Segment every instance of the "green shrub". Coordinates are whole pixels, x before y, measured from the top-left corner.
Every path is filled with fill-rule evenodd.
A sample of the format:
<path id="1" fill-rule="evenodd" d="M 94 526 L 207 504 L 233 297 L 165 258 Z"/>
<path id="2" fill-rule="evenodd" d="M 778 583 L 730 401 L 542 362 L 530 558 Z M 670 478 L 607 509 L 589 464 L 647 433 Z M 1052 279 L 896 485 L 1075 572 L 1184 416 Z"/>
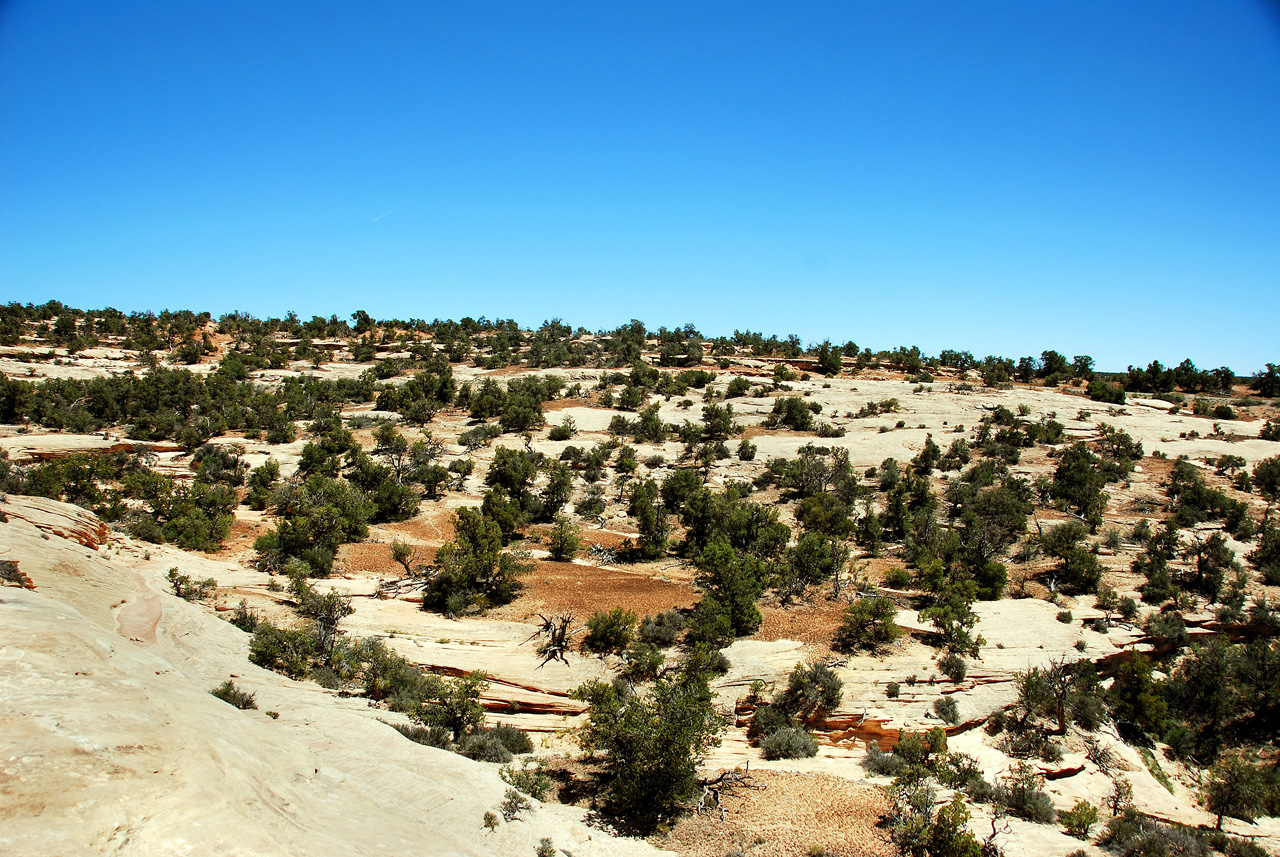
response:
<path id="1" fill-rule="evenodd" d="M 571 439 L 577 430 L 572 417 L 565 417 L 562 423 L 552 428 L 549 434 L 549 439 L 553 441 L 563 441 Z"/>
<path id="2" fill-rule="evenodd" d="M 576 689 L 573 696 L 588 702 L 588 722 L 579 736 L 583 749 L 604 757 L 603 795 L 607 809 L 643 831 L 653 830 L 699 792 L 697 765 L 714 744 L 722 725 L 712 705 L 711 692 L 702 673 L 689 670 L 676 673 L 673 680 L 659 678 L 648 695 L 628 697 L 613 685 L 594 680 Z"/>
<path id="3" fill-rule="evenodd" d="M 773 697 L 772 704 L 800 722 L 810 722 L 818 719 L 839 706 L 843 695 L 843 683 L 827 664 L 819 662 L 808 666 L 797 664 L 789 676 L 787 687 Z"/>
<path id="4" fill-rule="evenodd" d="M 323 577 L 331 573 L 334 556 L 341 544 L 364 539 L 368 534 L 367 523 L 376 511 L 374 504 L 362 491 L 344 481 L 317 474 L 311 476 L 300 486 L 283 488 L 276 492 L 273 503 L 281 515 L 274 530 L 259 537 L 254 544 L 260 570 L 271 572 L 279 571 L 292 559 L 300 559 L 310 565 L 310 576 Z"/>
<path id="5" fill-rule="evenodd" d="M 317 666 L 312 668 L 309 674 L 309 678 L 325 689 L 336 690 L 340 688 L 342 684 L 342 678 L 335 670 L 328 666 Z"/>
<path id="6" fill-rule="evenodd" d="M 933 705 L 933 709 L 936 715 L 946 723 L 954 725 L 959 722 L 959 715 L 958 706 L 954 698 L 950 696 L 946 696 L 935 701 Z"/>
<path id="7" fill-rule="evenodd" d="M 480 425 L 461 433 L 458 438 L 458 443 L 470 451 L 489 446 L 492 441 L 502 434 L 499 427 L 490 425 Z"/>
<path id="8" fill-rule="evenodd" d="M 684 674 L 690 676 L 698 676 L 708 681 L 712 678 L 726 674 L 730 667 L 730 662 L 721 650 L 702 643 L 696 643 L 690 649 L 680 664 L 680 671 Z"/>
<path id="9" fill-rule="evenodd" d="M 993 800 L 1016 816 L 1025 820 L 1043 824 L 1052 823 L 1056 817 L 1051 798 L 1042 789 L 1043 777 L 1034 766 L 1026 762 L 1015 762 L 1008 775 L 1000 779 L 993 793 Z"/>
<path id="10" fill-rule="evenodd" d="M 586 518 L 593 518 L 602 514 L 606 507 L 606 501 L 603 490 L 600 485 L 590 485 L 580 500 L 575 504 L 574 511 L 578 516 Z"/>
<path id="11" fill-rule="evenodd" d="M 442 546 L 436 553 L 437 573 L 424 590 L 423 609 L 440 609 L 455 616 L 469 609 L 479 609 L 507 603 L 514 599 L 522 587 L 519 577 L 533 568 L 522 557 L 503 551 L 503 532 L 499 524 L 479 510 L 461 507 L 455 514 L 455 539 Z"/>
<path id="12" fill-rule="evenodd" d="M 257 626 L 250 641 L 250 661 L 258 666 L 278 672 L 295 679 L 302 679 L 309 674 L 311 660 L 319 654 L 319 648 L 315 637 L 306 631 L 278 628 L 263 620 Z"/>
<path id="13" fill-rule="evenodd" d="M 448 729 L 438 726 L 426 727 L 410 724 L 394 724 L 389 724 L 407 738 L 416 743 L 435 748 L 449 750 L 453 749 L 452 735 Z"/>
<path id="14" fill-rule="evenodd" d="M 940 782 L 950 788 L 963 789 L 972 796 L 973 791 L 983 790 L 987 785 L 982 776 L 982 770 L 975 758 L 963 752 L 953 751 L 942 755 L 935 766 L 935 774 Z"/>
<path id="15" fill-rule="evenodd" d="M 228 618 L 229 622 L 238 628 L 248 633 L 252 633 L 255 629 L 259 621 L 257 615 L 252 611 L 248 609 L 246 601 L 242 599 L 236 609 L 232 612 Z"/>
<path id="16" fill-rule="evenodd" d="M 896 777 L 907 767 L 907 762 L 895 753 L 884 753 L 875 742 L 869 742 L 867 746 L 867 754 L 862 766 L 870 773 L 877 776 Z"/>
<path id="17" fill-rule="evenodd" d="M 413 720 L 425 726 L 440 726 L 448 729 L 456 742 L 463 736 L 481 730 L 484 718 L 484 709 L 480 701 L 480 695 L 488 686 L 488 675 L 482 671 L 474 671 L 453 679 L 448 679 L 432 674 L 423 674 L 423 683 L 418 702 L 409 713 Z M 494 741 L 502 745 L 495 737 Z"/>
<path id="18" fill-rule="evenodd" d="M 488 734 L 496 738 L 513 754 L 520 754 L 531 753 L 534 748 L 533 743 L 527 732 L 509 724 L 498 724 L 487 730 Z"/>
<path id="19" fill-rule="evenodd" d="M 634 641 L 623 653 L 625 664 L 621 674 L 628 679 L 635 682 L 647 682 L 656 677 L 664 664 L 664 656 L 658 648 L 642 641 Z"/>
<path id="20" fill-rule="evenodd" d="M 637 618 L 634 612 L 618 607 L 606 612 L 598 611 L 585 621 L 590 633 L 582 641 L 582 650 L 600 654 L 621 652 L 635 639 L 635 629 Z"/>
<path id="21" fill-rule="evenodd" d="M 797 431 L 810 431 L 813 427 L 813 412 L 807 405 L 801 397 L 782 397 L 775 400 L 773 411 L 765 418 L 764 425 L 769 428 L 787 428 Z"/>
<path id="22" fill-rule="evenodd" d="M 894 681 L 890 681 L 886 685 L 885 693 L 887 698 L 892 699 L 898 698 L 900 691 L 900 686 L 898 682 Z"/>
<path id="23" fill-rule="evenodd" d="M 1229 857 L 1269 857 L 1269 853 L 1264 848 L 1249 840 L 1229 837 L 1225 837 L 1225 848 L 1219 847 L 1221 851 Z M 1215 842 L 1214 847 L 1218 847 Z"/>
<path id="24" fill-rule="evenodd" d="M 1120 405 L 1125 404 L 1125 392 L 1121 386 L 1104 381 L 1099 378 L 1089 381 L 1087 389 L 1087 395 L 1092 400 L 1110 404 Z"/>
<path id="25" fill-rule="evenodd" d="M 883 578 L 883 585 L 888 588 L 899 590 L 905 590 L 913 588 L 913 578 L 911 574 L 903 568 L 895 566 L 886 571 Z"/>
<path id="26" fill-rule="evenodd" d="M 579 529 L 563 516 L 558 516 L 555 520 L 555 525 L 549 534 L 549 547 L 552 560 L 563 562 L 573 560 L 581 549 L 582 543 Z"/>
<path id="27" fill-rule="evenodd" d="M 938 667 L 951 681 L 956 682 L 962 681 L 965 677 L 967 673 L 967 665 L 964 659 L 955 653 L 948 653 L 937 661 Z"/>
<path id="28" fill-rule="evenodd" d="M 1058 812 L 1058 819 L 1068 834 L 1079 839 L 1087 839 L 1091 827 L 1098 821 L 1098 808 L 1084 800 L 1077 800 L 1070 810 Z"/>
<path id="29" fill-rule="evenodd" d="M 841 625 L 833 641 L 833 649 L 848 653 L 861 649 L 875 652 L 895 642 L 903 633 L 894 620 L 897 613 L 897 607 L 890 599 L 881 597 L 864 597 L 852 603 L 844 612 Z"/>
<path id="30" fill-rule="evenodd" d="M 768 736 L 781 729 L 794 725 L 794 720 L 782 707 L 767 703 L 756 706 L 751 722 L 748 726 L 748 738 L 754 741 Z"/>
<path id="31" fill-rule="evenodd" d="M 500 775 L 503 780 L 521 792 L 539 801 L 545 800 L 552 787 L 552 780 L 544 771 L 543 766 L 540 761 L 531 764 L 526 761 L 518 770 L 510 765 L 500 768 Z"/>
<path id="32" fill-rule="evenodd" d="M 735 636 L 732 618 L 728 608 L 712 592 L 705 592 L 695 607 L 687 623 L 687 641 L 694 644 L 718 649 L 732 642 Z"/>
<path id="33" fill-rule="evenodd" d="M 212 578 L 208 578 L 201 580 L 194 579 L 188 575 L 180 574 L 178 568 L 174 567 L 168 571 L 167 578 L 176 596 L 189 601 L 203 600 L 216 592 L 218 583 Z"/>
<path id="34" fill-rule="evenodd" d="M 1165 824 L 1141 815 L 1131 809 L 1109 820 L 1097 843 L 1121 854 L 1137 857 L 1156 857 L 1160 855 L 1177 855 L 1181 857 L 1208 857 L 1209 850 L 1199 838 L 1186 829 Z"/>
<path id="35" fill-rule="evenodd" d="M 462 737 L 458 743 L 457 752 L 462 755 L 477 761 L 505 764 L 511 761 L 514 756 L 501 740 L 488 730 L 473 732 Z"/>
<path id="36" fill-rule="evenodd" d="M 814 756 L 817 752 L 817 742 L 807 731 L 796 727 L 786 726 L 775 731 L 761 740 L 760 745 L 763 758 L 767 760 L 805 758 Z"/>
<path id="37" fill-rule="evenodd" d="M 532 805 L 526 797 L 514 789 L 508 788 L 504 794 L 504 799 L 500 807 L 504 820 L 508 822 L 519 819 L 522 813 L 530 809 Z"/>
<path id="38" fill-rule="evenodd" d="M 678 610 L 669 610 L 654 616 L 646 615 L 640 624 L 637 637 L 640 641 L 658 648 L 665 648 L 675 644 L 685 627 L 686 623 L 684 616 Z"/>
<path id="39" fill-rule="evenodd" d="M 236 686 L 233 680 L 228 680 L 209 692 L 214 696 L 241 710 L 257 709 L 255 694 L 243 691 Z"/>
<path id="40" fill-rule="evenodd" d="M 1051 739 L 1043 729 L 1029 728 L 1019 731 L 1008 731 L 998 744 L 999 749 L 1011 757 L 1027 759 L 1037 758 L 1047 762 L 1061 761 L 1063 754 L 1061 745 Z"/>

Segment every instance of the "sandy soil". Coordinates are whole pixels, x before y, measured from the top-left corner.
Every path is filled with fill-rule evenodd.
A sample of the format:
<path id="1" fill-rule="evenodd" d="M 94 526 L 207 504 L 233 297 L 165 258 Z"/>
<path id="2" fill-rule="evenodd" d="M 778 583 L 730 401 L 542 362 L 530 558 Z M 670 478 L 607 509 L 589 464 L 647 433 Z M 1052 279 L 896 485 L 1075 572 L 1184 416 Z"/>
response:
<path id="1" fill-rule="evenodd" d="M 652 839 L 652 843 L 690 857 L 720 857 L 736 849 L 762 857 L 810 857 L 814 852 L 839 857 L 846 855 L 891 855 L 896 851 L 884 842 L 875 825 L 885 805 L 882 795 L 874 788 L 823 774 L 765 770 L 751 772 L 752 786 L 724 799 L 725 817 L 714 811 L 691 816 L 680 821 L 668 836 Z"/>
<path id="2" fill-rule="evenodd" d="M 582 620 L 594 613 L 620 607 L 633 611 L 639 616 L 655 615 L 666 610 L 692 607 L 698 600 L 698 591 L 686 583 L 673 582 L 648 573 L 609 567 L 597 567 L 582 562 L 572 563 L 540 561 L 532 572 L 523 578 L 524 590 L 513 603 L 489 612 L 492 618 L 535 622 L 537 613 L 560 614 L 571 613 Z"/>

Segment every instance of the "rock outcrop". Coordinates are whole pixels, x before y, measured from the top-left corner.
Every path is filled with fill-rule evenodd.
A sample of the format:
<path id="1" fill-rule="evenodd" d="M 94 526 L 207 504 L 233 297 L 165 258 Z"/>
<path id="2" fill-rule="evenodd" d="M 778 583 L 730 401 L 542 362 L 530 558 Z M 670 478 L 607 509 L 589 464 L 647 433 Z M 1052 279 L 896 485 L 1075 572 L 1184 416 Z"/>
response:
<path id="1" fill-rule="evenodd" d="M 576 855 L 658 854 L 644 841 L 620 839 L 585 825 L 582 809 L 542 804 L 488 833 L 483 823 L 485 811 L 497 811 L 507 787 L 494 766 L 412 743 L 381 721 L 364 700 L 339 698 L 311 683 L 295 682 L 247 663 L 247 636 L 209 611 L 175 597 L 134 559 L 143 552 L 125 542 L 107 545 L 108 529 L 89 514 L 48 500 L 9 497 L 0 533 L 7 561 L 18 561 L 37 587 L 0 586 L 0 853 L 32 856 L 77 854 L 308 855 L 479 855 L 532 854 L 543 836 Z M 238 710 L 207 693 L 229 676 L 258 699 L 259 711 Z"/>

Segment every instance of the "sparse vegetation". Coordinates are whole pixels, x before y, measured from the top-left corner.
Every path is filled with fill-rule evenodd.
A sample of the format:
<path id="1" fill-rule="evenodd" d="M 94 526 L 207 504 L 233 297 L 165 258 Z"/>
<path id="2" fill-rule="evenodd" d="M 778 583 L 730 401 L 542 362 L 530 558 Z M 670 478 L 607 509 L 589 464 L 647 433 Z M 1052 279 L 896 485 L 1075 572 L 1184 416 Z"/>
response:
<path id="1" fill-rule="evenodd" d="M 964 826 L 974 803 L 1086 839 L 1097 830 L 1099 805 L 1111 815 L 1098 840 L 1119 853 L 1248 853 L 1224 836 L 1155 824 L 1126 810 L 1134 799 L 1114 773 L 1113 790 L 1055 813 L 1035 765 L 1054 764 L 1109 719 L 1149 763 L 1201 783 L 1200 801 L 1216 818 L 1248 821 L 1280 811 L 1273 757 L 1279 613 L 1263 586 L 1280 585 L 1280 457 L 1261 457 L 1247 435 L 1277 439 L 1272 367 L 1253 379 L 1261 397 L 1244 397 L 1231 371 L 1150 365 L 1111 375 L 1052 351 L 1020 360 L 903 348 L 882 352 L 741 334 L 715 338 L 635 324 L 595 334 L 555 322 L 527 332 L 508 321 L 424 322 L 260 320 L 239 317 L 154 320 L 109 314 L 113 347 L 135 346 L 137 371 L 87 381 L 0 379 L 0 419 L 23 433 L 108 431 L 171 446 L 61 455 L 15 463 L 0 455 L 0 490 L 80 504 L 134 539 L 208 552 L 252 542 L 265 593 L 238 580 L 233 598 L 195 562 L 169 570 L 172 609 L 214 611 L 248 634 L 251 662 L 410 718 L 394 727 L 410 740 L 499 766 L 510 786 L 500 816 L 514 822 L 555 787 L 578 789 L 630 830 L 657 831 L 675 820 L 703 790 L 696 768 L 734 712 L 714 709 L 708 679 L 738 665 L 734 639 L 794 635 L 819 648 L 839 613 L 830 649 L 824 660 L 765 677 L 735 712 L 764 759 L 812 758 L 842 696 L 841 671 L 884 658 L 886 709 L 947 724 L 979 716 L 967 679 L 987 680 L 983 632 L 1012 647 L 1027 645 L 983 625 L 984 601 L 1000 599 L 1015 622 L 1050 621 L 1043 652 L 1028 654 L 1013 703 L 991 714 L 981 739 L 1002 768 L 947 750 L 944 733 L 902 734 L 893 752 L 867 751 L 867 772 L 894 778 L 884 830 L 904 853 L 979 853 L 984 846 Z M 381 638 L 352 638 L 347 620 L 361 600 L 316 579 L 367 574 L 381 574 L 379 597 L 413 597 L 461 625 L 506 604 L 505 622 L 542 610 L 565 625 L 554 656 L 534 643 L 546 671 L 563 669 L 575 649 L 600 655 L 608 675 L 575 691 L 588 708 L 582 773 L 543 768 L 525 732 L 484 719 L 495 707 L 486 674 L 432 675 L 395 653 L 397 646 L 432 644 L 404 623 Z M 10 305 L 0 330 L 41 346 L 84 334 L 86 321 Z M 297 367 L 267 383 L 253 373 L 303 360 L 316 367 L 338 355 L 362 366 L 354 372 L 311 375 Z M 634 578 L 635 601 L 598 598 L 590 574 Z M 893 659 L 930 645 L 937 673 L 906 677 Z M 231 680 L 210 693 L 242 709 L 257 704 Z M 966 430 L 933 391 L 967 396 Z M 911 449 L 869 468 L 865 443 Z M 581 368 L 572 386 L 542 371 L 558 366 Z M 449 631 L 435 645 L 477 645 L 466 632 Z M 26 587 L 31 582 L 4 559 L 0 578 Z M 1171 423 L 1153 452 L 1149 419 Z M 567 393 L 584 428 L 552 402 Z M 456 384 L 453 367 L 466 360 L 478 370 Z M 204 374 L 157 364 L 209 363 Z M 956 790 L 958 800 L 939 804 L 934 787 Z M 1118 648 L 1098 645 L 1090 633 L 1110 633 Z M 49 359 L 27 347 L 20 358 L 34 365 Z M 598 423 L 576 409 L 611 408 Z M 1093 658 L 1114 681 L 1105 691 Z"/>

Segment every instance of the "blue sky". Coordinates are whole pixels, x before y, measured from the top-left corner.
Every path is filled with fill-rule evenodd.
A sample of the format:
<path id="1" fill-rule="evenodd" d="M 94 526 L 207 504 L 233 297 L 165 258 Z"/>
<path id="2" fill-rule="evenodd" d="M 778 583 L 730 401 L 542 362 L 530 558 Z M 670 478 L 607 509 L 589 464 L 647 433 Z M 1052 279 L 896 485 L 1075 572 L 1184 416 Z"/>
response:
<path id="1" fill-rule="evenodd" d="M 1093 354 L 1103 369 L 1156 359 L 1253 371 L 1280 358 L 1280 12 L 1265 2 L 639 3 L 21 2 L 0 3 L 0 299 L 139 309 L 179 308 L 330 315 L 364 308 L 377 317 L 510 317 L 534 326 L 553 316 L 594 329 L 640 318 L 653 327 L 691 322 L 710 335 L 748 329 L 885 348 L 905 344 L 1017 356 L 1047 349 Z"/>

